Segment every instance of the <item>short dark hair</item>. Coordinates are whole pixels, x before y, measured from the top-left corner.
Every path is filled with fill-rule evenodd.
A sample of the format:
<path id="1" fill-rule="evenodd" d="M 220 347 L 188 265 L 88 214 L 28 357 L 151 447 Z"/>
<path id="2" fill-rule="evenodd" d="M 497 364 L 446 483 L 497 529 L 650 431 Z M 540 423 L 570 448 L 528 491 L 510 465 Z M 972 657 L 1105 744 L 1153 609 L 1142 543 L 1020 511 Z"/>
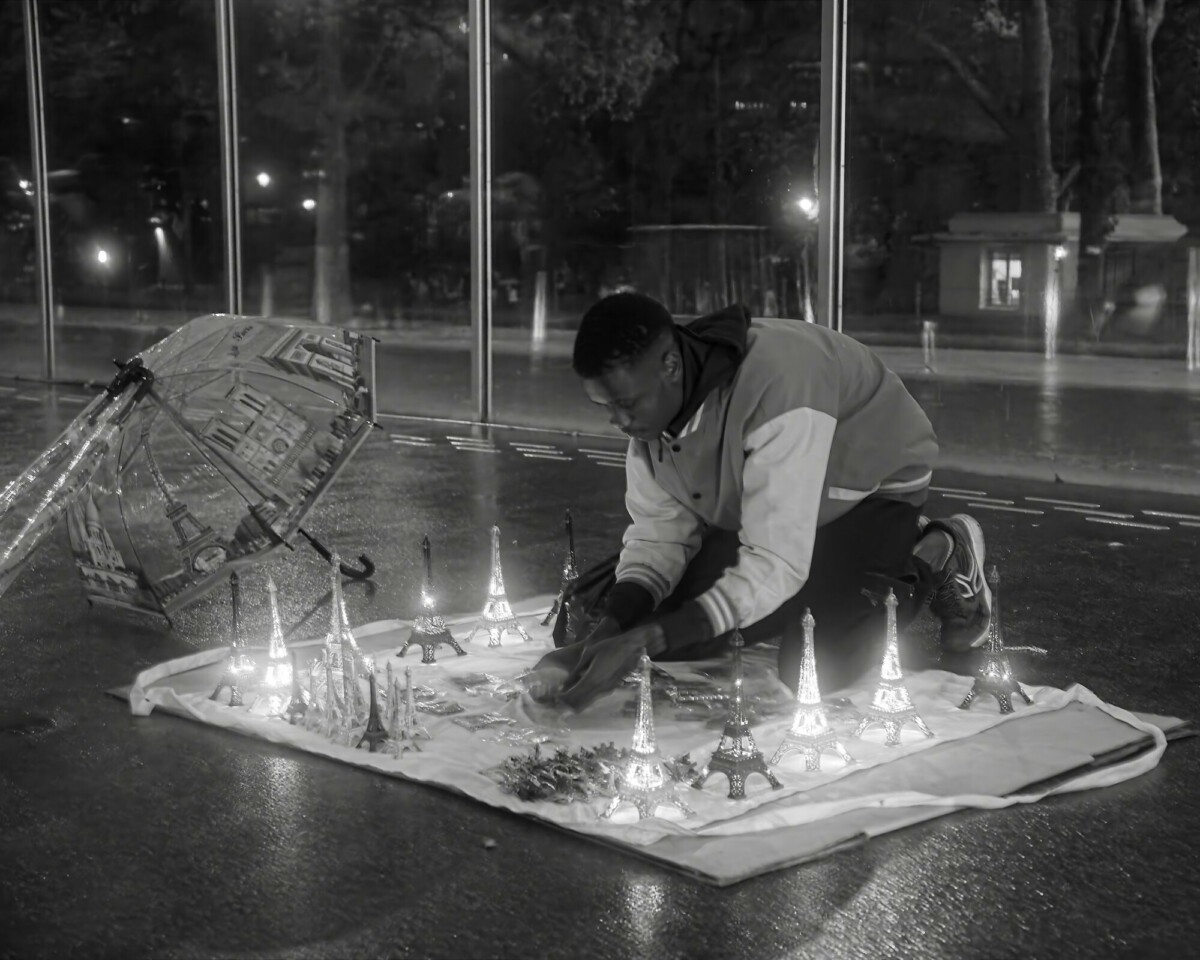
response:
<path id="1" fill-rule="evenodd" d="M 639 293 L 625 292 L 608 296 L 595 303 L 583 316 L 574 344 L 572 365 L 576 374 L 585 379 L 596 378 L 611 368 L 635 362 L 666 332 L 674 330 L 674 322 L 668 309 L 655 299 Z"/>

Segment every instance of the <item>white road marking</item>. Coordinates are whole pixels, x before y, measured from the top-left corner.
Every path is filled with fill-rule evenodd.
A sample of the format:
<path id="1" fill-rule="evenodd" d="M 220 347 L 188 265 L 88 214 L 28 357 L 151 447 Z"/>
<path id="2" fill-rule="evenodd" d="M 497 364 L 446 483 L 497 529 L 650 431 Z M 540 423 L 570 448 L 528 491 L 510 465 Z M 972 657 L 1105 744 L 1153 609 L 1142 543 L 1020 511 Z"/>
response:
<path id="1" fill-rule="evenodd" d="M 1115 526 L 1161 531 L 1166 531 L 1172 529 L 1165 525 L 1161 525 L 1145 523 L 1095 516 L 1085 516 L 1086 521 L 1108 524 Z"/>
<path id="2" fill-rule="evenodd" d="M 931 485 L 928 489 L 933 492 L 945 494 L 951 494 L 968 495 L 974 497 L 989 497 L 988 493 L 983 491 L 977 491 L 954 488 L 948 488 Z"/>
<path id="3" fill-rule="evenodd" d="M 975 499 L 979 495 L 971 494 L 943 493 L 942 496 L 946 498 L 971 500 Z M 996 498 L 998 499 L 990 499 L 989 502 L 999 504 L 1011 505 L 1015 502 L 1011 500 Z"/>
<path id="4" fill-rule="evenodd" d="M 405 445 L 423 448 L 430 448 L 435 445 L 426 441 L 412 440 L 405 438 L 391 437 L 392 444 L 401 445 Z"/>
<path id="5" fill-rule="evenodd" d="M 1025 514 L 1030 515 L 1044 515 L 1044 511 L 1035 509 L 1001 505 L 999 502 L 980 502 L 974 501 L 968 503 L 969 506 L 995 510 Z"/>
<path id="6" fill-rule="evenodd" d="M 1081 513 L 1088 514 L 1089 516 L 1108 517 L 1108 518 L 1129 520 L 1133 519 L 1133 515 L 1117 512 L 1093 510 L 1087 508 L 1068 506 L 1058 506 L 1053 508 L 1057 511 Z"/>
<path id="7" fill-rule="evenodd" d="M 432 444 L 436 441 L 434 439 L 426 436 L 402 434 L 398 433 L 393 433 L 389 435 L 393 439 L 397 439 Z"/>
<path id="8" fill-rule="evenodd" d="M 1200 528 L 1200 522 L 1194 521 L 1179 521 L 1179 526 L 1183 527 L 1194 528 Z"/>
<path id="9" fill-rule="evenodd" d="M 1055 505 L 1066 507 L 1093 508 L 1099 509 L 1100 504 L 1094 503 L 1089 503 L 1039 497 L 1027 496 L 1023 499 L 1027 501 Z"/>
<path id="10" fill-rule="evenodd" d="M 522 451 L 524 457 L 530 458 L 552 460 L 570 462 L 573 458 L 557 454 L 537 452 Z"/>
<path id="11" fill-rule="evenodd" d="M 580 447 L 578 451 L 587 454 L 595 454 L 603 456 L 619 456 L 623 458 L 625 455 L 625 451 L 615 450 L 606 450 L 591 448 L 584 448 Z"/>
<path id="12" fill-rule="evenodd" d="M 554 452 L 558 451 L 558 447 L 554 445 L 511 441 L 510 445 L 518 449 L 543 450 Z"/>
<path id="13" fill-rule="evenodd" d="M 14 399 L 30 402 L 42 402 L 43 398 L 36 396 L 32 396 L 24 394 L 16 394 Z"/>
<path id="14" fill-rule="evenodd" d="M 91 398 L 86 396 L 65 395 L 58 398 L 60 402 L 75 404 L 84 404 L 90 402 Z"/>
<path id="15" fill-rule="evenodd" d="M 7 386 L 0 386 L 0 392 L 11 393 L 15 392 L 16 388 Z"/>
<path id="16" fill-rule="evenodd" d="M 1200 521 L 1200 516 L 1196 515 L 1163 511 L 1151 510 L 1142 510 L 1141 512 L 1146 515 L 1155 517 L 1171 519 L 1184 520 Z"/>
<path id="17" fill-rule="evenodd" d="M 462 444 L 454 446 L 460 452 L 473 452 L 492 453 L 497 454 L 501 452 L 498 448 L 485 446 L 476 446 Z"/>
<path id="18" fill-rule="evenodd" d="M 624 463 L 618 463 L 605 460 L 592 458 L 592 462 L 598 465 L 613 468 L 624 469 Z"/>

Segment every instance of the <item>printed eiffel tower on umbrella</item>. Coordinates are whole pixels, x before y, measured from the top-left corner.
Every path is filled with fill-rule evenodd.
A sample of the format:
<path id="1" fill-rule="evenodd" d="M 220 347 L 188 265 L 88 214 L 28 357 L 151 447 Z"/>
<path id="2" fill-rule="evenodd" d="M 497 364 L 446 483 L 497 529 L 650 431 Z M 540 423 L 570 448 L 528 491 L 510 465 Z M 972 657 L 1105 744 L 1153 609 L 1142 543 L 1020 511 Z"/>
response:
<path id="1" fill-rule="evenodd" d="M 562 608 L 566 592 L 575 581 L 579 578 L 573 533 L 573 523 L 571 513 L 567 508 L 564 522 L 568 545 L 567 554 L 563 565 L 560 583 L 560 588 L 551 608 L 541 623 L 543 627 L 551 624 Z"/>
<path id="2" fill-rule="evenodd" d="M 733 676 L 732 707 L 717 748 L 706 766 L 699 773 L 691 785 L 699 790 L 712 773 L 724 774 L 728 778 L 730 799 L 744 799 L 746 779 L 752 774 L 761 774 L 775 790 L 783 786 L 769 769 L 761 751 L 757 748 L 744 707 L 742 696 L 743 678 L 741 651 L 744 644 L 739 631 L 735 630 L 732 637 L 733 657 Z"/>
<path id="3" fill-rule="evenodd" d="M 465 651 L 453 637 L 437 609 L 437 604 L 433 585 L 430 539 L 426 535 L 421 542 L 424 571 L 424 578 L 420 596 L 422 612 L 414 621 L 410 634 L 396 656 L 403 657 L 411 645 L 419 645 L 422 650 L 422 663 L 431 664 L 436 662 L 435 653 L 437 647 L 443 643 L 448 645 L 460 656 L 467 655 Z"/>
<path id="4" fill-rule="evenodd" d="M 815 660 L 814 621 L 810 611 L 806 609 L 803 619 L 804 652 L 797 688 L 797 708 L 791 725 L 770 761 L 774 766 L 793 752 L 804 755 L 806 772 L 820 772 L 821 754 L 828 752 L 838 756 L 845 765 L 854 764 L 854 760 L 840 741 L 829 723 L 821 698 Z"/>
<path id="5" fill-rule="evenodd" d="M 271 622 L 271 630 L 268 648 L 268 663 L 258 689 L 257 696 L 250 709 L 251 713 L 262 716 L 281 716 L 293 697 L 293 666 L 284 638 L 278 606 L 277 589 L 273 580 L 269 575 L 267 581 Z"/>
<path id="6" fill-rule="evenodd" d="M 223 690 L 228 689 L 230 693 L 229 706 L 234 707 L 243 705 L 244 686 L 248 683 L 256 669 L 256 663 L 247 655 L 240 629 L 240 590 L 238 573 L 234 572 L 230 574 L 231 599 L 232 603 L 230 653 L 219 681 L 209 699 L 218 701 Z"/>
<path id="7" fill-rule="evenodd" d="M 868 729 L 876 725 L 882 726 L 886 734 L 886 744 L 893 747 L 900 744 L 902 727 L 910 723 L 928 738 L 935 736 L 914 707 L 901 670 L 896 619 L 897 601 L 893 591 L 889 590 L 886 600 L 887 618 L 885 649 L 880 678 L 872 699 L 852 736 L 859 738 Z"/>
<path id="8" fill-rule="evenodd" d="M 692 814 L 692 810 L 678 796 L 658 751 L 654 730 L 650 658 L 643 652 L 640 663 L 640 674 L 636 725 L 633 737 L 632 752 L 618 779 L 617 792 L 600 816 L 604 818 L 611 817 L 618 809 L 627 804 L 635 808 L 639 820 L 654 817 L 661 806 L 674 807 L 686 816 Z"/>
<path id="9" fill-rule="evenodd" d="M 509 632 L 515 633 L 524 641 L 529 642 L 531 638 L 512 611 L 507 598 L 503 580 L 500 557 L 500 527 L 493 525 L 491 532 L 491 553 L 490 574 L 487 599 L 479 621 L 468 638 L 469 643 L 480 630 L 487 631 L 489 639 L 488 646 L 493 647 L 501 646 L 503 635 Z"/>
<path id="10" fill-rule="evenodd" d="M 1013 712 L 1011 697 L 1015 692 L 1029 705 L 1034 702 L 1013 675 L 1004 643 L 1001 621 L 999 590 L 1000 578 L 997 567 L 993 566 L 988 576 L 988 581 L 992 597 L 992 611 L 988 634 L 983 651 L 983 663 L 972 688 L 960 705 L 960 709 L 968 709 L 978 695 L 991 695 L 997 700 L 1001 715 Z"/>

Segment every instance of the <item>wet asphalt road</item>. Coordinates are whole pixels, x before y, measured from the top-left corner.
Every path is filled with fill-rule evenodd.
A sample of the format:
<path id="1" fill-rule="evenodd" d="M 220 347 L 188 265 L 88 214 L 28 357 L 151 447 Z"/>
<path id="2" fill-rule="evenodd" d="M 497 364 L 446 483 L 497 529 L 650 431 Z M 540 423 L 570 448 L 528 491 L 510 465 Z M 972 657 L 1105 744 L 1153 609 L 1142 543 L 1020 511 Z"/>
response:
<path id="1" fill-rule="evenodd" d="M 1141 957 L 1189 955 L 1200 933 L 1193 906 L 1199 868 L 1200 754 L 1193 740 L 1174 744 L 1153 773 L 1117 787 L 993 813 L 958 814 L 882 838 L 815 864 L 716 890 L 610 850 L 439 791 L 371 775 L 169 717 L 136 718 L 105 693 L 149 664 L 210 645 L 226 624 L 227 604 L 214 596 L 187 610 L 174 631 L 87 611 L 62 536 L 53 537 L 0 603 L 4 730 L 0 739 L 0 954 L 17 957 L 107 956 L 936 957 Z M 1051 651 L 1024 666 L 1024 680 L 1061 686 L 1078 681 L 1113 703 L 1135 710 L 1194 716 L 1200 679 L 1195 643 L 1200 506 L 1189 498 L 942 474 L 929 507 L 933 515 L 968 508 L 984 520 L 991 558 L 1005 574 L 1009 634 Z M 460 442 L 480 431 L 386 421 L 307 524 L 349 554 L 365 550 L 379 564 L 375 583 L 346 589 L 352 623 L 413 614 L 421 534 L 436 541 L 447 609 L 473 608 L 485 587 L 487 525 L 504 527 L 507 590 L 515 599 L 554 589 L 562 508 L 571 506 L 583 564 L 610 553 L 621 528 L 621 470 L 609 464 L 617 443 L 544 435 L 527 451 L 528 434 L 492 432 L 489 453 Z M 0 399 L 0 478 L 11 478 L 78 408 L 64 392 L 24 386 Z M 303 622 L 327 587 L 323 565 L 306 549 L 272 563 L 287 623 Z M 265 624 L 265 605 L 246 592 L 249 628 Z"/>

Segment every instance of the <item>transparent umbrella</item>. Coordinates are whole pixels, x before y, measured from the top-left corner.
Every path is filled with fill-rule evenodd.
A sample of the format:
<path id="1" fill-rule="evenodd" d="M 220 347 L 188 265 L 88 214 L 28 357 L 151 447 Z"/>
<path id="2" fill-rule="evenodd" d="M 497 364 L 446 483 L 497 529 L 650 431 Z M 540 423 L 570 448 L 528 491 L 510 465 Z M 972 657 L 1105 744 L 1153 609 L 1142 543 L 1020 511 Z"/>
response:
<path id="1" fill-rule="evenodd" d="M 31 466 L 0 494 L 0 595 L 5 591 L 33 551 L 64 514 L 86 596 L 91 603 L 170 616 L 226 578 L 230 570 L 253 564 L 300 533 L 329 560 L 329 552 L 300 525 L 375 424 L 374 339 L 345 330 L 215 314 L 193 320 L 124 365 L 111 383 Z M 363 555 L 363 568 L 342 567 L 349 576 L 369 577 L 374 565 Z"/>

